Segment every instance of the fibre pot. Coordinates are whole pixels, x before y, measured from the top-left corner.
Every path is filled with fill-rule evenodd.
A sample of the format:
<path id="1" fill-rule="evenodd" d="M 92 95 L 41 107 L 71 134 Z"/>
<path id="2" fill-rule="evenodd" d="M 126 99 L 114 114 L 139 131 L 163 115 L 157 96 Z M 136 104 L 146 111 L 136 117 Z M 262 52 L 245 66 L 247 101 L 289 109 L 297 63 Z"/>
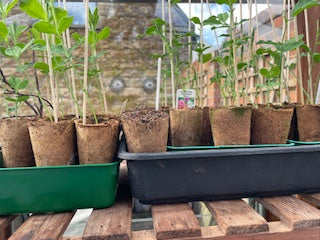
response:
<path id="1" fill-rule="evenodd" d="M 166 149 L 168 140 L 169 118 L 167 113 L 150 109 L 139 109 L 137 110 L 127 111 L 121 115 L 121 120 L 122 128 L 124 132 L 129 152 L 135 153 L 160 152 L 166 152 Z"/>
<path id="2" fill-rule="evenodd" d="M 38 120 L 40 121 L 29 122 L 29 131 L 33 150 L 35 158 L 36 166 L 50 166 L 69 165 L 75 163 L 75 133 L 74 124 L 73 120 L 62 120 L 57 123 L 44 120 Z"/>
<path id="3" fill-rule="evenodd" d="M 28 128 L 28 122 L 32 119 L 24 118 L 10 118 L 6 119 L 2 119 L 0 122 L 0 143 L 2 148 L 3 160 L 4 167 L 12 168 L 15 167 L 23 167 L 34 166 L 35 164 Z"/>
<path id="4" fill-rule="evenodd" d="M 320 141 L 320 105 L 305 105 L 301 106 L 297 106 L 296 108 L 297 118 L 297 127 L 300 141 L 312 142 L 316 141 Z"/>
<path id="5" fill-rule="evenodd" d="M 191 109 L 170 109 L 170 131 L 171 145 L 176 147 L 183 146 L 194 146 L 201 145 L 202 126 L 203 114 L 203 110 L 200 108 L 195 108 Z"/>
<path id="6" fill-rule="evenodd" d="M 294 110 L 294 108 L 290 107 L 260 107 L 253 109 L 252 117 L 251 130 L 251 144 L 285 144 L 288 138 L 289 133 L 292 119 Z"/>
<path id="7" fill-rule="evenodd" d="M 87 124 L 83 125 L 82 120 L 77 120 L 75 121 L 77 140 L 77 147 L 79 156 L 79 160 L 80 164 L 97 164 L 110 163 L 114 161 L 114 157 L 117 149 L 119 137 L 119 121 L 115 119 L 104 117 L 98 117 L 98 124 L 92 119 L 88 119 Z"/>
<path id="8" fill-rule="evenodd" d="M 212 134 L 214 142 L 214 145 L 218 146 L 221 145 L 249 145 L 250 143 L 251 118 L 252 114 L 252 109 L 249 107 L 237 107 L 229 108 L 221 107 L 218 107 L 210 109 L 210 115 L 212 130 Z"/>
<path id="9" fill-rule="evenodd" d="M 204 107 L 203 110 L 202 128 L 201 143 L 202 146 L 209 146 L 213 145 L 213 141 L 211 128 L 210 117 L 210 111 L 209 107 Z"/>

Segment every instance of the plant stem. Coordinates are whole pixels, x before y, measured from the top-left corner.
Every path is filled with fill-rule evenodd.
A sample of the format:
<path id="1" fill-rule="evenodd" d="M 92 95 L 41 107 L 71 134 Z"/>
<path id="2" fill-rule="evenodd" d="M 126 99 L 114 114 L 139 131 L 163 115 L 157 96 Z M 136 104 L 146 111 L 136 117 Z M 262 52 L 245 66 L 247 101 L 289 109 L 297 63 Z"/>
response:
<path id="1" fill-rule="evenodd" d="M 237 107 L 240 106 L 239 101 L 239 85 L 238 76 L 237 59 L 237 52 L 235 40 L 235 28 L 234 15 L 234 11 L 233 6 L 230 6 L 230 32 L 232 43 L 232 50 L 230 49 L 233 54 L 231 55 L 233 59 L 234 71 L 234 84 L 235 100 L 235 104 Z"/>
<path id="2" fill-rule="evenodd" d="M 250 79 L 249 73 L 250 65 L 250 61 L 252 54 L 252 49 L 253 47 L 252 40 L 250 40 L 248 46 L 247 57 L 247 61 L 246 84 L 245 88 L 246 94 L 248 94 L 248 90 Z M 251 38 L 252 36 L 252 0 L 249 0 L 248 9 L 249 7 L 249 25 L 248 34 Z"/>
<path id="3" fill-rule="evenodd" d="M 164 92 L 164 100 L 165 102 L 164 104 L 167 108 L 168 104 L 167 89 L 167 78 L 165 77 L 163 82 Z M 165 21 L 165 0 L 162 0 L 162 20 Z M 166 28 L 165 23 L 162 27 L 162 33 L 164 37 L 166 33 Z M 163 54 L 164 56 L 166 52 L 166 48 L 164 44 L 163 46 Z"/>
<path id="4" fill-rule="evenodd" d="M 203 105 L 202 86 L 204 81 L 203 80 L 203 54 L 202 50 L 204 45 L 203 40 L 203 0 L 201 0 L 201 6 L 200 27 L 200 46 L 201 50 L 200 59 L 200 70 L 199 87 L 199 97 L 200 101 L 199 104 L 201 108 Z"/>
<path id="5" fill-rule="evenodd" d="M 258 12 L 257 1 L 255 1 L 255 5 L 256 17 L 255 15 L 256 22 L 256 26 L 257 40 L 256 40 L 258 43 L 259 39 L 259 23 Z M 264 99 L 263 92 L 261 89 L 259 94 L 260 96 L 260 100 L 261 104 L 264 104 Z M 258 77 L 260 84 L 263 84 L 263 80 L 261 76 L 260 75 L 259 73 Z"/>

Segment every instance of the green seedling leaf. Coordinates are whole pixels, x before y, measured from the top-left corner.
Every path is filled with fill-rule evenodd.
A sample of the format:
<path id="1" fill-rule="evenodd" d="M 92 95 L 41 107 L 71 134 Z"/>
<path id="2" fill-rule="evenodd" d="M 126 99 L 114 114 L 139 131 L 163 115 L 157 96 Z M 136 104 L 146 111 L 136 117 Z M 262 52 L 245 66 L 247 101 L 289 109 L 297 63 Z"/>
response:
<path id="1" fill-rule="evenodd" d="M 26 44 L 25 45 L 21 50 L 19 57 L 22 55 L 20 54 L 23 54 L 33 43 L 34 39 L 32 39 Z"/>
<path id="2" fill-rule="evenodd" d="M 171 0 L 171 4 L 173 5 L 177 4 L 181 2 L 181 0 Z"/>
<path id="3" fill-rule="evenodd" d="M 33 66 L 34 68 L 39 70 L 43 73 L 49 73 L 49 68 L 48 64 L 47 64 L 44 62 L 36 62 Z"/>
<path id="4" fill-rule="evenodd" d="M 206 54 L 205 53 L 202 57 L 203 61 L 203 63 L 205 63 L 209 62 L 212 58 L 212 54 L 210 53 Z"/>
<path id="5" fill-rule="evenodd" d="M 299 0 L 295 6 L 292 11 L 293 17 L 297 16 L 300 13 L 306 9 L 316 6 L 319 6 L 320 4 L 320 2 L 317 0 Z"/>
<path id="6" fill-rule="evenodd" d="M 155 25 L 162 26 L 166 24 L 167 23 L 163 20 L 159 18 L 157 18 L 152 21 Z"/>
<path id="7" fill-rule="evenodd" d="M 104 27 L 98 34 L 97 36 L 98 40 L 103 40 L 107 39 L 110 35 L 111 31 L 111 28 L 109 27 Z"/>
<path id="8" fill-rule="evenodd" d="M 281 71 L 280 67 L 278 66 L 275 66 L 271 67 L 271 68 L 269 72 L 269 78 L 274 78 L 279 76 Z"/>
<path id="9" fill-rule="evenodd" d="M 218 20 L 216 16 L 210 16 L 208 19 L 204 20 L 203 25 L 217 25 L 221 24 L 221 21 L 219 19 Z"/>
<path id="10" fill-rule="evenodd" d="M 64 18 L 68 17 L 68 12 L 62 8 L 60 7 L 55 7 L 54 10 L 57 21 L 58 22 L 60 22 L 61 19 Z"/>
<path id="11" fill-rule="evenodd" d="M 317 63 L 320 63 L 320 53 L 315 53 L 313 56 L 313 61 Z"/>
<path id="12" fill-rule="evenodd" d="M 43 39 L 39 39 L 41 38 L 37 39 L 34 41 L 34 44 L 38 44 L 44 46 L 46 45 L 46 41 Z"/>
<path id="13" fill-rule="evenodd" d="M 216 3 L 219 4 L 225 4 L 231 6 L 238 1 L 236 0 L 216 0 Z"/>
<path id="14" fill-rule="evenodd" d="M 217 17 L 221 22 L 226 23 L 226 21 L 227 21 L 229 17 L 229 13 L 220 13 L 222 14 L 218 14 Z"/>
<path id="15" fill-rule="evenodd" d="M 29 80 L 24 80 L 22 81 L 21 81 L 17 87 L 17 90 L 27 89 L 25 88 L 27 87 L 29 82 L 27 81 Z"/>
<path id="16" fill-rule="evenodd" d="M 50 23 L 46 21 L 38 21 L 40 22 L 36 22 L 33 26 L 33 28 L 34 28 L 41 33 L 56 34 L 57 32 L 55 27 Z"/>
<path id="17" fill-rule="evenodd" d="M 76 32 L 71 35 L 73 39 L 76 39 L 74 40 L 78 41 L 82 42 L 84 39 L 85 38 L 78 33 Z"/>
<path id="18" fill-rule="evenodd" d="M 20 47 L 16 46 L 15 47 L 9 48 L 6 49 L 5 52 L 6 55 L 12 57 L 16 59 L 18 59 L 21 54 L 21 50 L 22 51 Z"/>
<path id="19" fill-rule="evenodd" d="M 35 39 L 41 39 L 41 35 L 40 32 L 33 28 L 30 29 L 30 30 L 32 34 Z"/>
<path id="20" fill-rule="evenodd" d="M 242 62 L 237 64 L 239 65 L 237 66 L 238 70 L 241 70 L 248 65 L 246 64 L 248 63 Z"/>
<path id="21" fill-rule="evenodd" d="M 193 17 L 189 20 L 195 24 L 200 25 L 201 23 L 200 19 L 197 17 Z"/>
<path id="22" fill-rule="evenodd" d="M 8 29 L 6 25 L 4 24 L 6 23 L 0 22 L 0 38 L 4 40 L 5 41 L 7 41 L 8 31 Z"/>
<path id="23" fill-rule="evenodd" d="M 29 96 L 18 96 L 16 100 L 16 102 L 23 102 L 28 100 L 29 98 Z"/>
<path id="24" fill-rule="evenodd" d="M 72 16 L 70 17 L 65 17 L 61 18 L 60 23 L 59 21 L 58 32 L 61 34 L 65 31 L 72 25 L 74 17 Z"/>
<path id="25" fill-rule="evenodd" d="M 21 0 L 20 3 L 20 9 L 33 18 L 35 18 L 41 20 L 47 20 L 47 15 L 40 1 L 38 0 Z"/>
<path id="26" fill-rule="evenodd" d="M 7 5 L 6 10 L 6 15 L 8 15 L 12 9 L 17 3 L 19 0 L 14 0 L 12 1 Z"/>
<path id="27" fill-rule="evenodd" d="M 260 68 L 260 73 L 263 77 L 268 78 L 269 78 L 269 72 L 266 68 L 262 68 L 261 70 Z"/>
<path id="28" fill-rule="evenodd" d="M 148 27 L 146 30 L 146 35 L 151 35 L 155 34 L 157 30 L 156 26 L 153 25 L 153 26 Z"/>
<path id="29" fill-rule="evenodd" d="M 16 103 L 18 101 L 16 99 L 8 97 L 6 97 L 5 100 L 7 101 Z"/>

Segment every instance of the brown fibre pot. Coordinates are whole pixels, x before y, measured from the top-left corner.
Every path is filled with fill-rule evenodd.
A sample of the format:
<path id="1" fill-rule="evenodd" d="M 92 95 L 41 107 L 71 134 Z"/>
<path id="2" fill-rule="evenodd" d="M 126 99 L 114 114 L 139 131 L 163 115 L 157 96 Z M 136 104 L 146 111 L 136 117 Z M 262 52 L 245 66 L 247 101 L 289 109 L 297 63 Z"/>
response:
<path id="1" fill-rule="evenodd" d="M 9 118 L 7 119 L 2 119 L 0 122 L 0 142 L 2 149 L 3 161 L 4 167 L 10 168 L 15 167 L 27 167 L 35 165 L 34 157 L 31 144 L 28 128 L 28 122 L 31 120 L 27 118 Z"/>
<path id="2" fill-rule="evenodd" d="M 133 153 L 154 152 L 166 152 L 167 144 L 168 140 L 169 118 L 168 114 L 164 112 L 160 111 L 156 111 L 151 109 L 140 109 L 136 110 L 128 111 L 122 114 L 121 119 L 122 128 L 125 134 L 128 151 Z"/>
<path id="3" fill-rule="evenodd" d="M 52 122 L 44 120 L 40 120 L 29 123 L 29 131 L 33 150 L 35 158 L 36 166 L 54 166 L 67 165 L 74 164 L 75 160 L 75 133 L 74 124 L 73 120 L 61 120 L 57 123 Z"/>
<path id="4" fill-rule="evenodd" d="M 210 115 L 214 145 L 218 146 L 225 145 L 249 145 L 250 143 L 251 120 L 252 112 L 252 108 L 248 107 L 235 107 L 229 108 L 221 107 L 218 107 L 210 109 Z"/>
<path id="5" fill-rule="evenodd" d="M 88 119 L 87 124 L 83 125 L 82 120 L 77 120 L 75 121 L 77 140 L 77 147 L 79 156 L 79 160 L 80 164 L 98 164 L 109 163 L 114 161 L 115 154 L 117 149 L 119 137 L 119 121 L 115 119 L 106 117 L 99 117 L 97 125 L 93 119 Z"/>
<path id="6" fill-rule="evenodd" d="M 298 106 L 296 107 L 297 119 L 297 126 L 299 138 L 300 141 L 312 142 L 316 141 L 320 141 L 320 105 L 304 105 L 302 106 Z"/>
<path id="7" fill-rule="evenodd" d="M 281 107 L 276 108 L 270 107 L 261 107 L 253 109 L 251 129 L 251 144 L 285 144 L 288 138 L 289 133 L 292 119 L 293 116 L 294 108 L 290 107 L 280 108 Z"/>
<path id="8" fill-rule="evenodd" d="M 204 107 L 203 110 L 202 128 L 201 143 L 201 145 L 205 146 L 209 146 L 213 145 L 213 141 L 211 125 L 210 120 L 210 111 L 209 107 Z"/>
<path id="9" fill-rule="evenodd" d="M 170 131 L 171 145 L 176 147 L 185 146 L 194 146 L 201 145 L 202 132 L 203 110 L 200 108 L 194 108 L 192 109 L 170 109 Z"/>

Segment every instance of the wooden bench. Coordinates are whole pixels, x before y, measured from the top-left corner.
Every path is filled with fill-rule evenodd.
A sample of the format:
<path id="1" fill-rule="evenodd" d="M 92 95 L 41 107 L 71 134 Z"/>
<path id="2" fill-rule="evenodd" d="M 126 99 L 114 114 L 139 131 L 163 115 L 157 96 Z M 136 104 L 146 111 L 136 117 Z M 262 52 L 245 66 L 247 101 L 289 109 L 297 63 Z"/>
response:
<path id="1" fill-rule="evenodd" d="M 320 194 L 311 194 L 309 195 L 293 196 L 262 198 L 257 199 L 265 208 L 277 217 L 279 221 L 269 222 L 260 215 L 243 200 L 218 201 L 214 202 L 204 202 L 217 222 L 216 226 L 201 227 L 194 213 L 189 204 L 176 204 L 156 205 L 152 206 L 153 230 L 132 231 L 132 201 L 130 196 L 119 198 L 113 207 L 105 209 L 94 209 L 91 214 L 82 236 L 62 237 L 75 212 L 33 215 L 25 222 L 9 237 L 8 227 L 15 216 L 0 217 L 0 239 L 21 240 L 49 240 L 76 240 L 80 239 L 93 240 L 157 240 L 171 239 L 182 240 L 301 240 L 320 240 L 320 211 L 315 207 L 320 207 Z"/>

